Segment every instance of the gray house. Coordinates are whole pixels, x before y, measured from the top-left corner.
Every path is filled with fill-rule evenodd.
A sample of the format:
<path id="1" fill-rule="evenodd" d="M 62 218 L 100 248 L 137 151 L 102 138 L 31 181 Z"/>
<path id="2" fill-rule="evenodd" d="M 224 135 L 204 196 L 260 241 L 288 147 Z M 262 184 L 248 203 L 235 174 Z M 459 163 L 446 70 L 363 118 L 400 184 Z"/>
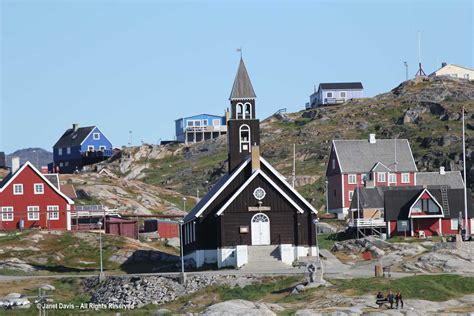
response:
<path id="1" fill-rule="evenodd" d="M 310 95 L 310 102 L 305 105 L 307 109 L 316 107 L 324 105 L 328 105 L 344 103 L 348 100 L 352 99 L 361 98 L 363 97 L 363 86 L 361 82 L 344 82 L 342 83 L 321 83 L 317 91 Z"/>

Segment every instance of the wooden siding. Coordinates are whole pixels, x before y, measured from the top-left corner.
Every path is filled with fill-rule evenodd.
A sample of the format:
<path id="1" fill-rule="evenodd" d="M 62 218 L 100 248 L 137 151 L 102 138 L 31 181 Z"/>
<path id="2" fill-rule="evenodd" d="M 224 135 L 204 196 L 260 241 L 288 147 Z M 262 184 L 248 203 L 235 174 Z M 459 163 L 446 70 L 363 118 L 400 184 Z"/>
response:
<path id="1" fill-rule="evenodd" d="M 260 143 L 259 120 L 254 119 L 250 120 L 228 120 L 228 133 L 229 155 L 229 172 L 231 172 L 240 165 L 240 163 L 246 159 L 250 153 L 250 151 L 244 151 L 240 152 L 239 145 L 240 147 L 240 134 L 239 129 L 242 125 L 247 124 L 250 128 L 250 135 L 251 147 L 255 144 L 259 145 Z"/>

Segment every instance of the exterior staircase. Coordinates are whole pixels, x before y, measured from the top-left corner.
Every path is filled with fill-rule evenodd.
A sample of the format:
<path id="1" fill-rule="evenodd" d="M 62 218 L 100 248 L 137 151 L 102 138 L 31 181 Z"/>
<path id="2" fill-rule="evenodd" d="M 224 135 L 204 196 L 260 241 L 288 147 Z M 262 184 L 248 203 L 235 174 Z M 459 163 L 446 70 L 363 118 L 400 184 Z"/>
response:
<path id="1" fill-rule="evenodd" d="M 241 270 L 267 272 L 271 273 L 271 272 L 284 270 L 288 269 L 292 269 L 292 267 L 281 262 L 280 257 L 280 253 L 279 246 L 275 245 L 265 245 L 263 246 L 248 246 L 248 263 L 241 268 Z"/>

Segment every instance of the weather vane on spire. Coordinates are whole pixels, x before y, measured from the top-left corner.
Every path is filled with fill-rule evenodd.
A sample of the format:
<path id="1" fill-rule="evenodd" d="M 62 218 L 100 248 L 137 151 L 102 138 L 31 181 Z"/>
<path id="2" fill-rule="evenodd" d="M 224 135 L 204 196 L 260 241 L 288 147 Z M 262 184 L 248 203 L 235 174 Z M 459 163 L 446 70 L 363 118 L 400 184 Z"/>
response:
<path id="1" fill-rule="evenodd" d="M 242 60 L 242 47 L 240 47 L 235 50 L 238 52 L 240 52 L 240 56 Z"/>

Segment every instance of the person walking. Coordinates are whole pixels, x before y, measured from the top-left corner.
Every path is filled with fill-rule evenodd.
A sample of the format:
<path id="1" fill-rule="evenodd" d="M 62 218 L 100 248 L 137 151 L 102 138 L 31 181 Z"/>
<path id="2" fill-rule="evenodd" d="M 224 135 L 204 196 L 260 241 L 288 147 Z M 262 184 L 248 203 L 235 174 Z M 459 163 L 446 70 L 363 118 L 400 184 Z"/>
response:
<path id="1" fill-rule="evenodd" d="M 399 303 L 401 303 L 401 309 L 402 307 L 402 310 L 404 305 L 402 296 L 399 290 L 398 290 L 395 296 L 396 306 L 397 310 L 399 306 Z"/>
<path id="2" fill-rule="evenodd" d="M 394 300 L 394 296 L 391 290 L 390 289 L 387 295 L 387 299 L 390 304 L 390 308 L 393 309 Z"/>

